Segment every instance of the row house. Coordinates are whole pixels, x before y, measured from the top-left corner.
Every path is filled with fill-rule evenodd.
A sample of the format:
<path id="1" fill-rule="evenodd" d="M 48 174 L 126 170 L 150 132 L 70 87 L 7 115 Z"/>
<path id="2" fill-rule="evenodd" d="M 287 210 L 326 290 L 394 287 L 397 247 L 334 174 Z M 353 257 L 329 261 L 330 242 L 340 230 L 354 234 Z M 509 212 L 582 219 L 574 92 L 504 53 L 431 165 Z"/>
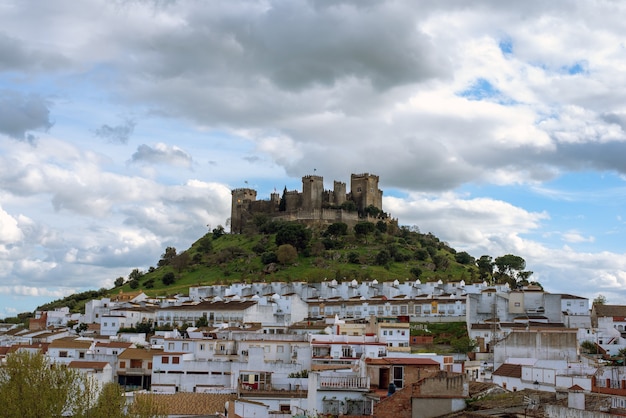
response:
<path id="1" fill-rule="evenodd" d="M 175 326 L 180 326 L 185 323 L 189 324 L 193 324 L 201 318 L 205 318 L 209 324 L 259 322 L 265 324 L 271 324 L 275 322 L 274 310 L 272 306 L 261 306 L 257 301 L 251 300 L 244 301 L 206 301 L 178 306 L 173 306 L 162 308 L 157 311 L 156 324 L 160 326 L 170 325 Z"/>
<path id="2" fill-rule="evenodd" d="M 420 295 L 435 298 L 445 295 L 453 295 L 459 298 L 472 293 L 478 293 L 490 286 L 485 282 L 466 285 L 464 281 L 444 283 L 442 280 L 422 283 L 419 279 L 414 281 L 406 281 L 402 283 L 398 280 L 380 282 L 376 280 L 358 282 L 357 280 L 339 282 L 334 279 L 316 283 L 298 282 L 287 283 L 281 282 L 244 284 L 238 283 L 227 285 L 197 286 L 189 288 L 189 296 L 191 300 L 198 301 L 219 297 L 223 299 L 236 296 L 244 298 L 277 294 L 282 295 L 294 293 L 298 295 L 303 299 L 329 299 L 336 298 L 345 299 L 360 298 L 369 299 L 377 297 L 391 299 L 401 296 L 417 299 Z M 508 284 L 494 286 L 499 291 L 510 291 Z"/>
<path id="3" fill-rule="evenodd" d="M 546 324 L 543 326 L 556 326 L 563 323 L 565 327 L 578 328 L 590 322 L 589 316 L 587 312 L 588 299 L 565 294 L 552 294 L 545 292 L 537 286 L 529 286 L 519 290 L 501 292 L 496 287 L 484 289 L 480 293 L 467 295 L 466 320 L 470 337 L 483 341 L 482 346 L 487 347 L 492 339 L 499 340 L 507 334 L 507 328 L 531 327 L 537 324 Z"/>
<path id="4" fill-rule="evenodd" d="M 439 298 L 431 298 L 409 299 L 403 295 L 394 299 L 379 298 L 369 299 L 358 298 L 346 300 L 337 298 L 331 299 L 308 299 L 309 317 L 314 318 L 335 315 L 341 318 L 366 318 L 370 316 L 407 316 L 417 320 L 430 317 L 455 317 L 464 318 L 466 314 L 465 299 L 457 299 L 451 296 Z"/>

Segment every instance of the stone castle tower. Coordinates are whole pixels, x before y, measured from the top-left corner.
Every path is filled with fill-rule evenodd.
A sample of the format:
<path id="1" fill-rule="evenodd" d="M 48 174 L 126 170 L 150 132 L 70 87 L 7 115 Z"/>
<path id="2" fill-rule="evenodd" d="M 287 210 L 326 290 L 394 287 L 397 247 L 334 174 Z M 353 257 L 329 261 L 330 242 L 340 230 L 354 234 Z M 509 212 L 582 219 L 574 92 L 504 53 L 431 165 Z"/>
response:
<path id="1" fill-rule="evenodd" d="M 231 233 L 242 233 L 247 223 L 251 221 L 256 214 L 263 214 L 273 218 L 289 221 L 297 221 L 309 224 L 322 223 L 344 222 L 352 226 L 360 220 L 364 220 L 364 209 L 371 205 L 382 211 L 382 197 L 383 193 L 378 187 L 379 177 L 368 173 L 351 175 L 351 193 L 346 193 L 346 183 L 334 181 L 332 190 L 324 190 L 323 177 L 315 175 L 309 175 L 302 177 L 302 192 L 294 191 L 286 191 L 284 195 L 285 203 L 281 209 L 281 197 L 277 192 L 272 193 L 269 200 L 256 200 L 257 191 L 249 188 L 240 188 L 232 190 L 231 223 Z M 352 212 L 342 209 L 342 205 L 351 200 L 357 208 L 357 212 Z"/>

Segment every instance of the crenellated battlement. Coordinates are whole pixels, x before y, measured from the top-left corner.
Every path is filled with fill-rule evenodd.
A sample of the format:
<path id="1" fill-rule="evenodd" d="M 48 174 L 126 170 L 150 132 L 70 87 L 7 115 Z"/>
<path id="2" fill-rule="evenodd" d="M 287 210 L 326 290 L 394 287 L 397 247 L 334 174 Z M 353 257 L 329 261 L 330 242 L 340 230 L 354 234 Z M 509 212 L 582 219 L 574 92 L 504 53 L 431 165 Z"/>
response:
<path id="1" fill-rule="evenodd" d="M 325 190 L 323 186 L 323 177 L 316 175 L 306 175 L 302 177 L 302 191 L 284 191 L 281 197 L 275 191 L 268 200 L 256 200 L 257 191 L 249 188 L 238 188 L 232 190 L 231 224 L 231 233 L 242 233 L 245 228 L 253 219 L 255 215 L 261 214 L 276 219 L 304 222 L 309 224 L 343 222 L 352 226 L 360 221 L 371 220 L 365 212 L 366 207 L 373 206 L 382 211 L 382 198 L 383 192 L 378 188 L 379 176 L 366 173 L 351 175 L 351 191 L 347 192 L 346 182 L 334 181 L 332 190 Z"/>

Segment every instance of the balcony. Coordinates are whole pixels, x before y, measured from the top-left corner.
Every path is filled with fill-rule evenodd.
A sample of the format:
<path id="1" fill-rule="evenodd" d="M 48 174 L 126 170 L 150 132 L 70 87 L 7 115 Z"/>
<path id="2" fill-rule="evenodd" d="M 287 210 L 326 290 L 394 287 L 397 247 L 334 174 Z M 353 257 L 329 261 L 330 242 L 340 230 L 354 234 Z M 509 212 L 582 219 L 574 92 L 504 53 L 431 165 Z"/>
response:
<path id="1" fill-rule="evenodd" d="M 346 376 L 336 377 L 338 376 L 323 376 L 319 378 L 319 390 L 369 390 L 370 383 L 368 377 Z"/>
<path id="2" fill-rule="evenodd" d="M 259 384 L 257 383 L 253 384 L 239 383 L 239 396 L 243 398 L 247 397 L 250 398 L 278 397 L 291 398 L 306 398 L 308 392 L 299 385 L 287 384 Z"/>
<path id="3" fill-rule="evenodd" d="M 237 350 L 233 349 L 227 349 L 223 350 L 216 350 L 214 354 L 217 355 L 235 355 L 237 354 Z"/>
<path id="4" fill-rule="evenodd" d="M 130 367 L 132 368 L 121 369 L 117 372 L 120 374 L 131 375 L 149 375 L 151 374 L 151 370 L 146 369 L 142 368 L 134 368 Z"/>

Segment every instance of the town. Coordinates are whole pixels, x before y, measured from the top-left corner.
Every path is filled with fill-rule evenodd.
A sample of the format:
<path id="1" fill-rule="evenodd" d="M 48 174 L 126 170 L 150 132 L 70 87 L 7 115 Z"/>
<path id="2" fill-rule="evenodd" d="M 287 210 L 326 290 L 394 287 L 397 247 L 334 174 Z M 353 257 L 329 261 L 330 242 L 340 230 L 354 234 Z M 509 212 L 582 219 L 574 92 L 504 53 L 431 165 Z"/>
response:
<path id="1" fill-rule="evenodd" d="M 551 293 L 532 285 L 512 290 L 508 284 L 450 282 L 326 280 L 320 283 L 285 282 L 197 286 L 190 287 L 188 295 L 154 298 L 141 291 L 125 292 L 87 302 L 84 314 L 71 314 L 68 308 L 37 312 L 28 329 L 3 324 L 0 334 L 0 355 L 3 360 L 17 350 L 42 353 L 53 363 L 75 368 L 100 384 L 116 381 L 129 394 L 150 392 L 169 405 L 170 416 L 286 417 L 297 416 L 352 416 L 399 417 L 470 416 L 467 400 L 487 394 L 525 392 L 525 404 L 509 407 L 507 416 L 626 416 L 626 372 L 624 367 L 626 307 L 593 302 L 576 295 Z M 464 322 L 473 345 L 463 352 L 439 354 L 414 349 L 433 345 L 429 326 Z M 154 334 L 140 332 L 142 324 L 154 324 Z M 502 410 L 494 410 L 492 416 L 501 416 Z"/>

